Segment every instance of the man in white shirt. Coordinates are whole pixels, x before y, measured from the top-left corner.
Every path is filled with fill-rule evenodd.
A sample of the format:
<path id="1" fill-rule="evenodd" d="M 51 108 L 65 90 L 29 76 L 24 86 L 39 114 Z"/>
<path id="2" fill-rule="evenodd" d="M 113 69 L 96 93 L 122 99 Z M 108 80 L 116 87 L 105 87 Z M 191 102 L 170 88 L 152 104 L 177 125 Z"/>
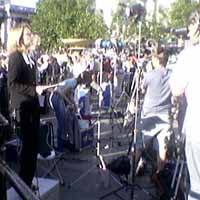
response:
<path id="1" fill-rule="evenodd" d="M 190 190 L 188 198 L 190 200 L 195 200 L 200 199 L 200 143 L 199 126 L 199 122 L 200 96 L 198 92 L 200 83 L 200 62 L 199 58 L 200 46 L 200 12 L 199 10 L 192 13 L 189 19 L 188 26 L 189 35 L 192 45 L 181 52 L 179 56 L 176 64 L 173 69 L 172 76 L 171 75 L 170 83 L 173 95 L 176 96 L 185 95 L 187 100 L 187 106 L 186 115 L 184 121 L 183 130 L 182 130 L 186 137 L 186 145 L 185 147 L 187 163 L 190 179 Z"/>

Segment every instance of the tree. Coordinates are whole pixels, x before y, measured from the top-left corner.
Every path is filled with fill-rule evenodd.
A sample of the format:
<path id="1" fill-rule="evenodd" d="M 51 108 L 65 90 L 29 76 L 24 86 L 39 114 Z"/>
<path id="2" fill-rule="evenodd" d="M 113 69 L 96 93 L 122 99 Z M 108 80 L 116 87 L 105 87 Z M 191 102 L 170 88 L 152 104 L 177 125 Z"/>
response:
<path id="1" fill-rule="evenodd" d="M 61 38 L 75 38 L 96 39 L 103 36 L 108 34 L 107 28 L 103 19 L 102 15 L 95 13 L 94 9 L 92 6 L 92 0 L 72 0 L 74 1 L 68 0 L 40 0 L 37 5 L 37 10 L 36 14 L 32 18 L 32 25 L 34 30 L 40 33 L 42 41 L 42 46 L 46 49 L 52 49 L 58 47 L 61 43 Z"/>
<path id="2" fill-rule="evenodd" d="M 194 1 L 188 0 L 177 0 L 172 4 L 171 8 L 170 15 L 171 26 L 174 28 L 178 28 L 183 27 L 187 25 L 187 20 L 191 12 L 192 11 L 197 8 L 197 6 L 200 4 Z"/>
<path id="3" fill-rule="evenodd" d="M 114 27 L 118 27 L 118 31 L 119 33 L 123 33 L 123 38 L 126 40 L 136 39 L 138 37 L 139 27 L 139 23 L 137 22 L 141 22 L 142 26 L 141 27 L 141 33 L 142 37 L 147 38 L 158 39 L 161 37 L 164 26 L 169 22 L 166 20 L 168 16 L 165 8 L 159 7 L 159 11 L 157 16 L 158 20 L 155 20 L 155 16 L 153 19 L 148 19 L 145 14 L 145 13 L 141 16 L 138 19 L 138 15 L 127 18 L 125 16 L 125 7 L 121 6 L 118 6 L 118 8 L 114 14 L 113 17 L 112 23 L 113 29 L 112 29 L 113 31 Z M 147 2 L 147 0 L 143 0 L 144 4 L 144 6 Z M 125 28 L 125 30 L 123 30 L 123 25 Z"/>

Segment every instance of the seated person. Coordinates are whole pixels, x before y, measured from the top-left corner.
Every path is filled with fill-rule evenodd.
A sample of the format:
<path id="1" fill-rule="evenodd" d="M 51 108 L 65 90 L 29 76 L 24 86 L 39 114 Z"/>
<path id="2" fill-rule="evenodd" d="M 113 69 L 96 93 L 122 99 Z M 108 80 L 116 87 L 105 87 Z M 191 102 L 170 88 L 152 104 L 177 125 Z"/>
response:
<path id="1" fill-rule="evenodd" d="M 80 85 L 76 88 L 75 93 L 75 101 L 77 106 L 78 104 L 78 111 L 81 116 L 82 119 L 86 119 L 90 120 L 91 119 L 90 104 L 90 88 L 89 88 L 84 85 Z"/>
<path id="2" fill-rule="evenodd" d="M 137 163 L 141 155 L 143 148 L 146 148 L 150 144 L 153 138 L 153 145 L 157 153 L 157 172 L 161 171 L 165 164 L 166 157 L 165 138 L 170 136 L 170 116 L 169 116 L 171 109 L 171 92 L 169 84 L 169 80 L 171 72 L 166 66 L 168 58 L 166 50 L 162 47 L 158 46 L 155 51 L 152 58 L 152 62 L 154 69 L 144 74 L 143 84 L 142 84 L 144 91 L 144 100 L 141 112 L 141 116 L 138 116 L 138 121 L 135 133 L 137 134 L 136 145 L 135 158 Z"/>
<path id="3" fill-rule="evenodd" d="M 77 109 L 74 99 L 74 91 L 77 86 L 77 85 L 82 84 L 90 85 L 91 81 L 91 77 L 89 73 L 85 71 L 76 78 L 68 79 L 65 80 L 59 83 L 57 87 L 55 88 L 50 97 L 50 103 L 54 109 L 57 120 L 57 145 L 59 153 L 64 151 L 64 146 L 67 139 L 70 143 L 70 144 L 74 145 L 76 139 L 76 142 L 80 141 L 76 138 L 79 134 L 79 129 L 78 120 L 76 115 Z"/>

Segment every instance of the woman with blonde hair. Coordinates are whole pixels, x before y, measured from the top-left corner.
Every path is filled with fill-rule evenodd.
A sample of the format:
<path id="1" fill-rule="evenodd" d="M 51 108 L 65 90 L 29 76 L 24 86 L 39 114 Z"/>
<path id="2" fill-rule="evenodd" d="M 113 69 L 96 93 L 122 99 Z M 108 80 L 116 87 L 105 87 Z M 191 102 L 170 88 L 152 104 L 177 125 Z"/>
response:
<path id="1" fill-rule="evenodd" d="M 36 86 L 36 67 L 34 62 L 31 58 L 28 53 L 31 46 L 32 38 L 32 32 L 31 28 L 29 24 L 20 24 L 15 27 L 11 29 L 9 35 L 8 39 L 7 48 L 9 53 L 8 68 L 8 84 L 10 95 L 10 104 L 11 108 L 16 114 L 16 119 L 19 123 L 20 127 L 20 135 L 22 142 L 22 148 L 20 156 L 20 170 L 19 174 L 22 179 L 27 185 L 31 187 L 34 175 L 36 168 L 38 148 L 38 139 L 39 133 L 40 117 L 38 95 L 37 93 L 41 93 L 41 89 L 40 86 Z"/>

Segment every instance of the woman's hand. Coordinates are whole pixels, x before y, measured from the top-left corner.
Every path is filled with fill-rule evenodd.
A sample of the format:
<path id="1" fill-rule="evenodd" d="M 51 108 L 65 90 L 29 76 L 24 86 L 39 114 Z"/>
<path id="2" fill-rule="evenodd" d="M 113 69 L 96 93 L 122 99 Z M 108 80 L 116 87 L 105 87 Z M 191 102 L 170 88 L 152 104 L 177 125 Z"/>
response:
<path id="1" fill-rule="evenodd" d="M 36 86 L 36 90 L 37 94 L 41 95 L 44 91 L 48 89 L 52 89 L 58 85 L 56 84 L 52 85 L 40 85 Z"/>
<path id="2" fill-rule="evenodd" d="M 40 86 L 36 86 L 36 91 L 38 95 L 41 95 L 45 89 L 44 86 L 38 85 Z"/>

